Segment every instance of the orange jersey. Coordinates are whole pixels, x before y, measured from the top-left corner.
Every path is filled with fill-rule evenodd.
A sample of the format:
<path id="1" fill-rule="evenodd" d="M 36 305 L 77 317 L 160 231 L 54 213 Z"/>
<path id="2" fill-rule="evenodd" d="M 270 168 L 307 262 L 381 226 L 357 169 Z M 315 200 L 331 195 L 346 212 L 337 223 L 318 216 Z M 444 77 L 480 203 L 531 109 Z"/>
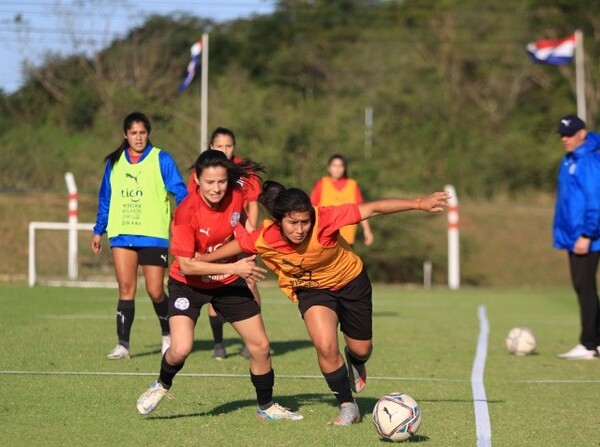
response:
<path id="1" fill-rule="evenodd" d="M 363 198 L 357 183 L 354 179 L 344 177 L 337 180 L 335 180 L 329 176 L 325 176 L 317 181 L 311 193 L 311 201 L 314 206 L 343 205 L 341 204 L 359 204 L 363 202 Z M 357 224 L 344 226 L 340 231 L 348 243 L 354 244 L 356 238 Z"/>
<path id="2" fill-rule="evenodd" d="M 239 278 L 234 275 L 184 275 L 180 269 L 176 256 L 192 258 L 197 252 L 201 254 L 210 253 L 234 238 L 234 233 L 236 229 L 242 228 L 239 222 L 243 211 L 244 195 L 238 187 L 229 190 L 219 205 L 219 209 L 213 209 L 207 205 L 198 192 L 190 193 L 175 210 L 172 226 L 171 252 L 176 259 L 170 266 L 170 276 L 193 287 L 204 288 L 216 288 L 232 282 Z M 236 261 L 237 257 L 221 260 L 222 263 Z"/>
<path id="3" fill-rule="evenodd" d="M 363 267 L 362 261 L 351 249 L 347 242 L 339 236 L 339 228 L 345 225 L 355 223 L 361 219 L 357 204 L 350 204 L 334 207 L 320 207 L 316 209 L 316 221 L 312 232 L 303 243 L 297 246 L 291 244 L 282 236 L 280 226 L 267 219 L 259 229 L 238 239 L 240 246 L 246 253 L 258 253 L 267 267 L 277 274 L 279 287 L 292 302 L 297 302 L 295 290 L 301 288 L 311 288 L 336 290 L 342 288 L 359 275 Z"/>

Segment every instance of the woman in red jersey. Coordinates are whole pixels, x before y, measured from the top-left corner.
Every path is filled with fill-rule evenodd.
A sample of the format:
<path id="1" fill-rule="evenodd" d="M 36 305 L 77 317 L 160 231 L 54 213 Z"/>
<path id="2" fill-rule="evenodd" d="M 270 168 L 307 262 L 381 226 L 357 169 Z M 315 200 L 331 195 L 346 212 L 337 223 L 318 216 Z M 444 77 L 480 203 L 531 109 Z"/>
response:
<path id="1" fill-rule="evenodd" d="M 280 288 L 292 302 L 297 303 L 310 337 L 317 351 L 318 363 L 328 385 L 340 404 L 340 411 L 333 425 L 348 425 L 360 421 L 360 412 L 351 392 L 361 392 L 366 382 L 366 363 L 372 352 L 372 293 L 371 284 L 361 259 L 354 253 L 347 242 L 339 236 L 340 228 L 375 216 L 411 210 L 420 210 L 437 214 L 446 208 L 449 195 L 441 191 L 419 199 L 389 198 L 364 203 L 313 208 L 307 194 L 296 188 L 287 189 L 278 183 L 266 181 L 263 186 L 264 191 L 259 200 L 273 217 L 252 233 L 243 234 L 215 252 L 201 257 L 205 261 L 216 261 L 242 252 L 260 255 L 266 266 L 277 274 Z M 339 350 L 337 330 L 338 324 L 344 336 L 346 364 Z"/>
<path id="2" fill-rule="evenodd" d="M 171 387 L 174 377 L 182 368 L 193 347 L 194 328 L 203 305 L 211 303 L 217 313 L 232 325 L 247 346 L 250 354 L 250 370 L 251 380 L 256 390 L 258 405 L 257 416 L 261 419 L 284 419 L 299 420 L 303 417 L 272 401 L 274 374 L 271 364 L 268 340 L 260 313 L 260 309 L 246 283 L 262 279 L 265 270 L 255 266 L 254 257 L 247 257 L 238 261 L 236 257 L 230 257 L 222 263 L 209 263 L 195 260 L 195 255 L 210 253 L 233 238 L 235 233 L 244 230 L 239 222 L 243 210 L 244 196 L 238 183 L 241 179 L 262 168 L 248 160 L 240 164 L 232 163 L 221 151 L 207 150 L 201 154 L 195 164 L 197 192 L 189 195 L 176 209 L 172 226 L 171 251 L 175 259 L 171 266 L 168 285 L 169 293 L 169 322 L 171 330 L 171 345 L 162 358 L 159 377 L 137 401 L 137 408 L 140 413 L 147 414 L 153 411 Z"/>
<path id="3" fill-rule="evenodd" d="M 361 191 L 356 180 L 348 177 L 347 172 L 347 162 L 344 156 L 337 154 L 333 154 L 329 159 L 327 165 L 327 171 L 328 175 L 321 178 L 316 181 L 310 195 L 311 201 L 314 206 L 340 205 L 348 203 L 354 203 L 359 204 L 364 201 Z M 341 235 L 351 246 L 355 243 L 358 224 L 343 226 L 340 230 Z M 370 246 L 373 242 L 373 235 L 368 220 L 364 220 L 360 222 L 363 233 L 365 246 Z"/>
<path id="4" fill-rule="evenodd" d="M 240 180 L 245 199 L 244 206 L 245 213 L 242 217 L 243 222 L 249 231 L 257 227 L 259 210 L 258 199 L 261 192 L 261 185 L 258 176 L 252 174 L 247 177 Z M 244 159 L 235 155 L 236 139 L 234 132 L 228 128 L 218 127 L 212 132 L 210 140 L 210 149 L 214 149 L 224 153 L 228 159 L 238 164 L 243 163 Z M 215 311 L 210 303 L 207 312 L 213 336 L 213 352 L 211 357 L 216 360 L 223 360 L 227 357 L 223 334 L 224 321 Z M 195 181 L 194 177 L 194 173 L 192 173 L 188 182 L 188 191 L 195 192 L 198 186 Z M 256 284 L 251 284 L 250 288 L 259 306 L 261 301 L 259 291 Z M 250 356 L 247 347 L 245 347 L 239 353 L 244 358 L 249 360 Z"/>

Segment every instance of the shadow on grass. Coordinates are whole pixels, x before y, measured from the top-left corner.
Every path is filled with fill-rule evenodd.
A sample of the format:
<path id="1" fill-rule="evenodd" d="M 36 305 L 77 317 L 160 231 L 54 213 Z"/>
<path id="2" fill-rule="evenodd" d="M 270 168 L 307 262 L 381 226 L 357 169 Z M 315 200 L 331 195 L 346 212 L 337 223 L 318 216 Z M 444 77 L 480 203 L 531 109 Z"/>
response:
<path id="1" fill-rule="evenodd" d="M 308 348 L 312 348 L 312 342 L 308 339 L 304 340 L 274 341 L 269 342 L 273 353 L 272 356 L 277 356 L 302 349 Z M 235 355 L 239 355 L 244 346 L 240 338 L 224 339 L 227 352 L 227 357 L 231 357 Z M 214 345 L 212 340 L 194 340 L 192 348 L 192 353 L 199 351 L 213 352 L 212 351 Z M 156 345 L 156 348 L 150 349 L 153 345 L 146 345 L 147 350 L 137 353 L 131 355 L 131 358 L 137 358 L 160 355 L 161 351 L 160 345 Z"/>
<path id="2" fill-rule="evenodd" d="M 212 409 L 206 411 L 194 413 L 167 415 L 169 416 L 151 416 L 147 419 L 164 419 L 168 420 L 173 419 L 188 418 L 208 416 L 217 416 L 237 411 L 242 408 L 248 408 L 255 412 L 257 406 L 256 399 L 245 399 L 243 400 L 236 400 L 227 402 L 217 406 Z M 313 402 L 322 403 L 330 403 L 333 407 L 337 407 L 337 402 L 331 394 L 300 394 L 292 396 L 274 396 L 275 401 L 285 407 L 295 410 L 302 406 Z"/>
<path id="3" fill-rule="evenodd" d="M 403 445 L 409 443 L 413 443 L 426 442 L 430 440 L 431 439 L 427 436 L 419 435 L 413 435 L 407 440 L 402 442 Z M 398 444 L 395 442 L 387 439 L 381 438 L 380 437 L 380 442 L 388 444 L 389 443 L 391 443 Z"/>

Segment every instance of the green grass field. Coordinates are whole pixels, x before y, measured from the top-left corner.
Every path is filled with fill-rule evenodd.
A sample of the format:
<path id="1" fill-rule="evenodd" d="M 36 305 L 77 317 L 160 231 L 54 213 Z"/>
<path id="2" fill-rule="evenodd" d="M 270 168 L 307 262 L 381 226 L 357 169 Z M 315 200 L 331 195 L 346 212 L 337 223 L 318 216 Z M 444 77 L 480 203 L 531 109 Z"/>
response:
<path id="1" fill-rule="evenodd" d="M 493 446 L 600 446 L 600 361 L 564 361 L 554 355 L 575 345 L 579 328 L 575 299 L 570 289 L 523 289 L 489 288 L 449 291 L 443 288 L 427 290 L 378 285 L 374 287 L 374 354 L 368 364 L 369 380 L 366 389 L 356 397 L 364 418 L 362 423 L 349 427 L 335 427 L 328 424 L 337 412 L 336 404 L 317 368 L 315 354 L 296 309 L 274 286 L 262 286 L 264 320 L 275 352 L 276 398 L 281 404 L 301 411 L 305 420 L 268 422 L 255 419 L 255 395 L 248 376 L 248 364 L 237 354 L 242 347 L 230 326 L 225 326 L 229 357 L 223 363 L 211 360 L 210 330 L 204 313 L 197 326 L 195 349 L 172 388 L 173 400 L 164 400 L 154 413 L 141 417 L 134 408 L 136 399 L 156 377 L 160 360 L 160 332 L 152 307 L 143 290 L 139 294 L 132 340 L 132 360 L 111 362 L 104 357 L 115 343 L 114 314 L 116 305 L 115 290 L 35 287 L 1 284 L 0 289 L 0 332 L 2 346 L 0 360 L 0 437 L 2 445 L 21 446 L 109 446 L 230 446 L 382 446 L 371 421 L 371 411 L 379 396 L 395 390 L 410 394 L 422 405 L 423 421 L 418 434 L 410 440 L 428 446 L 476 446 L 475 420 L 470 379 L 479 332 L 478 305 L 485 305 L 490 328 L 485 380 Z M 532 328 L 538 339 L 537 353 L 527 357 L 510 356 L 504 349 L 504 337 L 510 328 L 521 324 Z"/>

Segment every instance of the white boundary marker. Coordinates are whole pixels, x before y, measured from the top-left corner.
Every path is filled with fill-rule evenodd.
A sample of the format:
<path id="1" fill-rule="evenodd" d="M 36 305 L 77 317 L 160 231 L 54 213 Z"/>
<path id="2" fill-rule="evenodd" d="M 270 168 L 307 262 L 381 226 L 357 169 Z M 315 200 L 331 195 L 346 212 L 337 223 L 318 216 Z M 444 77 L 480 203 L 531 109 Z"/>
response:
<path id="1" fill-rule="evenodd" d="M 485 388 L 483 379 L 487 352 L 489 329 L 489 325 L 486 314 L 486 309 L 484 305 L 478 306 L 478 316 L 480 324 L 480 330 L 478 338 L 476 353 L 473 365 L 471 377 L 477 438 L 477 447 L 487 447 L 491 446 L 491 428 Z"/>

